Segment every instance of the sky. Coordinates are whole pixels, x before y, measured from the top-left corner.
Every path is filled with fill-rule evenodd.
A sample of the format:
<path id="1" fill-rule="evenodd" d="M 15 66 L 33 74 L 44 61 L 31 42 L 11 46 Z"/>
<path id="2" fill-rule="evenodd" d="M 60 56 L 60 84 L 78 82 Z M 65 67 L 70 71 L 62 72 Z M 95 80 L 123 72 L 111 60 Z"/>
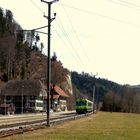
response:
<path id="1" fill-rule="evenodd" d="M 139 62 L 140 58 L 140 1 L 138 0 L 81 0 L 83 1 L 75 0 L 60 0 L 52 4 L 52 19 L 55 12 L 56 14 L 56 19 L 51 22 L 51 55 L 55 51 L 58 58 L 63 64 L 63 66 L 67 68 L 71 71 L 75 71 L 79 72 L 79 73 L 83 71 L 94 75 L 94 74 L 98 73 L 97 77 L 104 78 L 116 82 L 120 84 L 128 84 L 133 85 L 140 84 L 140 66 Z M 4 9 L 9 9 L 13 12 L 14 18 L 22 27 L 24 29 L 32 29 L 43 26 L 47 25 L 47 19 L 43 17 L 43 14 L 47 15 L 48 5 L 40 0 L 0 0 L 0 6 Z M 45 48 L 43 49 L 43 53 L 47 54 L 47 35 L 40 34 L 41 40 L 44 44 Z M 40 30 L 47 33 L 47 28 Z"/>

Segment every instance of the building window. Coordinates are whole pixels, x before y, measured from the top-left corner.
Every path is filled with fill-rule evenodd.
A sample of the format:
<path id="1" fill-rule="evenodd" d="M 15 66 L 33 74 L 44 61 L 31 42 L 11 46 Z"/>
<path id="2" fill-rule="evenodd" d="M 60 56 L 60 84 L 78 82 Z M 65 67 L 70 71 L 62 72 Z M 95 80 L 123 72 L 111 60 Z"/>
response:
<path id="1" fill-rule="evenodd" d="M 35 96 L 30 96 L 30 100 L 35 100 Z"/>
<path id="2" fill-rule="evenodd" d="M 6 96 L 6 100 L 10 100 L 10 96 Z"/>
<path id="3" fill-rule="evenodd" d="M 35 103 L 33 102 L 34 103 L 30 103 L 30 107 L 35 107 Z"/>

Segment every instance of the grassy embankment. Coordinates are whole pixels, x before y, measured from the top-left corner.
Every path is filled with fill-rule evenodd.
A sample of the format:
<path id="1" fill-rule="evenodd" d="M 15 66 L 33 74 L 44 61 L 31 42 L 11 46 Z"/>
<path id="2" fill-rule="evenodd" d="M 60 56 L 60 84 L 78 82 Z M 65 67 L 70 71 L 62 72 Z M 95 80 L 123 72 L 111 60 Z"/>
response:
<path id="1" fill-rule="evenodd" d="M 32 132 L 28 132 L 23 134 L 10 137 L 2 139 L 0 140 L 140 140 L 140 114 L 117 113 L 111 113 L 99 112 L 98 114 L 94 115 L 84 118 L 74 121 L 67 122 L 61 125 L 45 129 L 37 130 Z"/>

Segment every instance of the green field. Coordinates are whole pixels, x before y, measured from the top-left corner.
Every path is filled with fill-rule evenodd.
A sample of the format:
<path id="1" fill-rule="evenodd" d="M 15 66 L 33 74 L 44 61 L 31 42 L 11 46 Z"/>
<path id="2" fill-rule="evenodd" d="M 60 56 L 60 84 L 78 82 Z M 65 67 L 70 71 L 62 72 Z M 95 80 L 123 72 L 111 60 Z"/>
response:
<path id="1" fill-rule="evenodd" d="M 10 137 L 2 139 L 0 140 L 140 140 L 140 114 L 117 113 L 112 113 L 100 112 L 98 114 L 89 116 L 84 118 L 80 119 L 74 121 L 66 122 L 64 124 L 45 129 L 38 130 L 31 132 L 27 132 L 23 134 Z"/>

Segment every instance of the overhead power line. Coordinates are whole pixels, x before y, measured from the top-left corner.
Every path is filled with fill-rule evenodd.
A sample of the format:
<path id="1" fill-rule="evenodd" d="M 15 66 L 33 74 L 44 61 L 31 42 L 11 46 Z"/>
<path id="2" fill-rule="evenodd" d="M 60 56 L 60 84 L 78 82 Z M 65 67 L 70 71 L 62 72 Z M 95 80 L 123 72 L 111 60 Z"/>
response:
<path id="1" fill-rule="evenodd" d="M 125 3 L 123 3 L 120 1 L 108 0 L 106 1 L 108 1 L 114 4 L 115 4 L 127 7 L 128 8 L 130 8 L 134 10 L 139 10 L 140 12 L 140 9 L 137 7 L 132 6 L 134 5 L 129 5 Z"/>
<path id="2" fill-rule="evenodd" d="M 54 26 L 52 26 L 57 35 L 63 43 L 64 44 L 64 48 L 65 46 L 67 50 L 68 48 L 69 52 L 71 52 L 72 55 L 79 64 L 79 61 L 76 56 L 75 56 L 73 52 L 70 48 L 69 45 L 71 44 L 68 45 L 65 41 L 61 36 L 59 32 L 58 32 Z M 60 29 L 62 28 L 60 27 L 59 27 Z M 61 31 L 63 32 L 62 29 Z"/>
<path id="3" fill-rule="evenodd" d="M 60 1 L 61 4 L 63 8 L 67 18 L 68 18 L 68 20 L 71 26 L 76 37 L 78 42 L 80 43 L 78 44 L 82 47 L 80 48 L 84 48 L 82 49 L 84 53 L 87 58 L 88 61 L 90 61 L 90 60 L 87 54 L 85 49 L 82 44 L 80 39 L 75 29 L 73 24 L 67 11 L 62 2 Z"/>
<path id="4" fill-rule="evenodd" d="M 116 0 L 126 4 L 140 8 L 140 5 L 137 5 L 123 0 Z"/>
<path id="5" fill-rule="evenodd" d="M 45 12 L 32 0 L 30 0 L 30 1 L 37 9 L 43 13 Z"/>
<path id="6" fill-rule="evenodd" d="M 79 55 L 75 49 L 69 37 L 68 33 L 66 31 L 58 15 L 56 21 L 57 23 L 63 33 L 64 34 L 68 42 L 69 42 L 69 45 L 72 47 L 72 49 L 78 59 L 78 58 L 80 63 L 83 63 Z M 59 20 L 59 23 L 57 21 Z M 57 20 L 57 19 L 59 19 Z M 60 24 L 59 24 L 60 23 Z"/>
<path id="7" fill-rule="evenodd" d="M 130 26 L 140 27 L 140 25 L 139 25 L 129 22 L 119 19 L 112 17 L 108 16 L 98 13 L 90 11 L 83 9 L 75 7 L 65 4 L 63 4 L 64 6 L 75 10 L 83 12 L 89 14 L 93 15 L 104 18 L 114 21 L 125 24 L 132 25 Z"/>

